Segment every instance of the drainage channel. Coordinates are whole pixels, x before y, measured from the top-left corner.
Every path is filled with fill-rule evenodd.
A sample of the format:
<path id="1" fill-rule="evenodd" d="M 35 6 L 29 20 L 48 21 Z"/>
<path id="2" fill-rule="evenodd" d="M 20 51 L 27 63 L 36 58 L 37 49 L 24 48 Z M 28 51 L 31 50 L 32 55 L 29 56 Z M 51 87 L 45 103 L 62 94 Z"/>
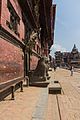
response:
<path id="1" fill-rule="evenodd" d="M 43 88 L 40 95 L 39 99 L 35 108 L 35 111 L 33 111 L 32 118 L 32 120 L 44 120 L 45 116 L 45 112 L 47 107 L 48 101 L 48 88 Z"/>
<path id="2" fill-rule="evenodd" d="M 60 118 L 60 120 L 62 120 L 61 117 L 60 109 L 59 104 L 58 96 L 56 95 L 57 104 L 58 106 L 58 110 Z"/>

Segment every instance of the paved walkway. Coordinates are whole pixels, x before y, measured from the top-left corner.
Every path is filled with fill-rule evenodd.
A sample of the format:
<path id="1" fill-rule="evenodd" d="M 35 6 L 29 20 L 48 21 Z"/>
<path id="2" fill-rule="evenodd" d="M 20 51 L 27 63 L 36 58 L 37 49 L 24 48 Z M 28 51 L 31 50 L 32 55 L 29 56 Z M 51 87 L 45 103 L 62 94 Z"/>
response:
<path id="1" fill-rule="evenodd" d="M 57 80 L 60 82 L 60 83 L 62 87 L 62 92 L 61 96 L 60 94 L 55 95 L 51 94 L 49 94 L 48 101 L 48 105 L 46 117 L 46 120 L 80 120 L 80 73 L 75 72 L 73 76 L 70 76 L 70 71 L 68 70 L 60 69 L 56 69 L 58 70 L 54 73 L 51 73 L 52 78 L 50 79 Z"/>
<path id="2" fill-rule="evenodd" d="M 15 93 L 15 100 L 10 100 L 11 96 L 9 95 L 5 100 L 0 102 L 0 120 L 80 120 L 80 73 L 76 73 L 76 71 L 73 76 L 70 76 L 70 71 L 65 70 L 61 69 L 57 69 L 57 70 L 54 74 L 54 71 L 50 72 L 51 76 L 51 80 L 59 80 L 60 84 L 61 84 L 62 88 L 63 91 L 61 95 L 57 95 L 49 94 L 48 96 L 48 90 L 47 88 L 33 87 L 24 87 L 24 92 L 20 92 L 18 89 Z"/>
<path id="3" fill-rule="evenodd" d="M 30 87 L 26 88 L 28 87 L 24 87 L 24 92 L 20 92 L 18 89 L 15 93 L 15 100 L 10 100 L 11 96 L 7 96 L 9 97 L 5 98 L 5 101 L 1 101 L 0 104 L 0 120 L 32 120 L 32 116 L 35 109 L 35 105 L 36 106 L 38 101 L 39 101 L 40 96 L 41 92 L 42 94 L 43 88 Z"/>

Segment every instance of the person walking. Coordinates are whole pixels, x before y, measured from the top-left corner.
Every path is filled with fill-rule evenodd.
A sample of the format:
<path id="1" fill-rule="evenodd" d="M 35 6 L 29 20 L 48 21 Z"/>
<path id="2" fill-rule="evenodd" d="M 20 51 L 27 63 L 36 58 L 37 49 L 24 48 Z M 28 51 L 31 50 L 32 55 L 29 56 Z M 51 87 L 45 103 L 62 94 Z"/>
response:
<path id="1" fill-rule="evenodd" d="M 54 66 L 54 71 L 56 71 L 56 64 L 54 64 L 54 65 L 53 68 Z"/>
<path id="2" fill-rule="evenodd" d="M 72 65 L 70 70 L 71 72 L 71 76 L 73 76 L 74 68 Z"/>

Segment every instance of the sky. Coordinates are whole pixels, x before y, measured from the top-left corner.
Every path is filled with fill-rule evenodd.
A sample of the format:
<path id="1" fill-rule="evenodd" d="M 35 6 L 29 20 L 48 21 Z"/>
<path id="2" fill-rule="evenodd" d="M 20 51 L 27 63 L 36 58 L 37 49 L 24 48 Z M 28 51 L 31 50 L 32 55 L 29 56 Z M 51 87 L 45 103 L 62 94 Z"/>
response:
<path id="1" fill-rule="evenodd" d="M 53 0 L 53 3 L 57 4 L 56 5 L 56 14 L 55 25 L 55 29 L 54 34 L 55 32 L 54 41 L 54 45 L 52 45 L 51 50 L 51 56 L 54 56 L 54 52 L 58 50 L 63 51 L 61 52 L 68 51 L 66 52 L 71 52 L 71 51 L 75 43 L 76 45 L 76 46 L 80 52 L 80 0 Z"/>

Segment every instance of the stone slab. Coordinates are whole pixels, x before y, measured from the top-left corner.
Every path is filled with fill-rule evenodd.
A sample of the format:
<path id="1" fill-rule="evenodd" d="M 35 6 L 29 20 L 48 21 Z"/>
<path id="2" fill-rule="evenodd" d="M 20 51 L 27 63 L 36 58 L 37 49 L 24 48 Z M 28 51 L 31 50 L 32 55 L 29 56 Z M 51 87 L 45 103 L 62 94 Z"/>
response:
<path id="1" fill-rule="evenodd" d="M 52 83 L 54 84 L 50 84 L 48 87 L 49 94 L 61 94 L 61 89 L 62 89 L 59 83 Z"/>
<path id="2" fill-rule="evenodd" d="M 45 81 L 43 82 L 33 82 L 29 84 L 29 86 L 42 87 L 47 87 L 48 86 L 50 82 L 48 81 L 49 82 Z"/>
<path id="3" fill-rule="evenodd" d="M 44 120 L 45 116 L 45 112 L 47 108 L 48 100 L 48 89 L 47 88 L 43 88 L 42 92 L 37 103 L 36 108 L 35 106 L 35 111 L 34 111 L 32 116 L 32 120 Z"/>

